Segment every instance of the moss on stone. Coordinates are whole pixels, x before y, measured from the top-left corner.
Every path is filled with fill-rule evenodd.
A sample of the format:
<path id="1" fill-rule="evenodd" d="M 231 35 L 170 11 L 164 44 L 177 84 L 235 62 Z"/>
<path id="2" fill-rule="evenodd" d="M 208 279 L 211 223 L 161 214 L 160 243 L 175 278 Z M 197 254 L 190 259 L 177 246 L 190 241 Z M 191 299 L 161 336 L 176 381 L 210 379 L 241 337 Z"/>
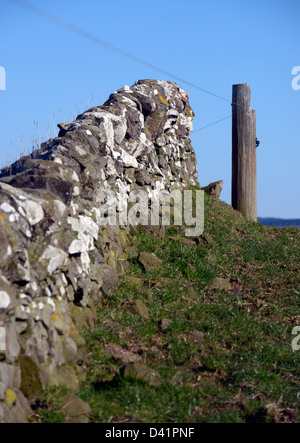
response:
<path id="1" fill-rule="evenodd" d="M 26 398 L 32 398 L 36 396 L 40 393 L 42 389 L 42 385 L 40 377 L 39 370 L 35 362 L 30 358 L 26 356 L 22 355 L 19 357 L 19 361 L 21 372 L 21 390 Z"/>

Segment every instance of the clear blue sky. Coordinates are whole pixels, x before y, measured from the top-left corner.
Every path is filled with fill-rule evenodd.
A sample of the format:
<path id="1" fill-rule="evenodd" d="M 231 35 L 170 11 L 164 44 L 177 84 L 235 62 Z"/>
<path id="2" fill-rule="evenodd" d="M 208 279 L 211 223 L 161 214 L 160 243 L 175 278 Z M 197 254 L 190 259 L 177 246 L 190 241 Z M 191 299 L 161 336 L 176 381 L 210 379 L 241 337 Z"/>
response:
<path id="1" fill-rule="evenodd" d="M 145 60 L 231 100 L 232 83 L 249 83 L 252 89 L 252 107 L 257 113 L 257 135 L 261 142 L 258 152 L 258 211 L 260 216 L 272 216 L 288 218 L 300 218 L 300 182 L 299 178 L 300 156 L 300 126 L 299 122 L 300 92 L 292 89 L 292 67 L 300 65 L 299 26 L 300 0 L 209 0 L 165 0 L 146 2 L 135 0 L 84 0 L 31 0 L 34 4 Z M 6 69 L 7 80 L 6 91 L 0 91 L 0 164 L 17 159 L 21 150 L 30 151 L 33 137 L 44 139 L 57 134 L 56 123 L 69 120 L 92 105 L 103 104 L 110 93 L 126 84 L 132 85 L 136 79 L 149 78 L 173 80 L 122 56 L 109 51 L 22 9 L 11 0 L 1 0 L 0 29 L 0 65 Z M 192 141 L 197 157 L 200 183 L 204 186 L 218 179 L 224 179 L 223 199 L 230 204 L 231 182 L 231 118 L 192 135 Z M 191 103 L 196 113 L 194 130 L 231 114 L 231 105 L 181 83 L 184 89 L 189 90 Z M 34 122 L 38 122 L 38 128 L 34 131 Z"/>

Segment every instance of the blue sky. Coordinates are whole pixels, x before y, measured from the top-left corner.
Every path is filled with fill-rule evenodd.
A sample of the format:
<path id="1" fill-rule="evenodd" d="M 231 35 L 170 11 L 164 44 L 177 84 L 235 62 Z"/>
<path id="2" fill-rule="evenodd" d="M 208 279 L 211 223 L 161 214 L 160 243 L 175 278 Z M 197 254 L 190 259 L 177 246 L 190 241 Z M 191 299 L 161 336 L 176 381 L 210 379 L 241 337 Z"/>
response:
<path id="1" fill-rule="evenodd" d="M 134 0 L 84 0 L 31 0 L 34 4 L 161 68 L 230 100 L 233 83 L 248 83 L 252 90 L 252 107 L 257 112 L 257 135 L 262 144 L 258 149 L 258 212 L 260 216 L 272 216 L 288 218 L 300 218 L 300 182 L 299 177 L 300 155 L 300 126 L 299 122 L 300 92 L 292 89 L 292 68 L 300 65 L 299 28 L 300 0 L 213 0 L 209 2 L 200 0 L 153 0 L 149 2 Z M 0 165 L 13 161 L 23 152 L 30 152 L 33 141 L 57 135 L 56 124 L 62 121 L 69 121 L 90 106 L 102 104 L 112 92 L 126 84 L 132 85 L 136 79 L 151 78 L 174 80 L 88 41 L 19 7 L 11 0 L 1 0 L 0 31 L 0 65 L 6 69 L 6 91 L 0 91 Z M 215 180 L 224 179 L 222 199 L 230 204 L 231 196 L 231 118 L 192 135 L 192 143 L 196 151 L 200 183 L 204 186 Z M 231 104 L 181 84 L 190 94 L 190 102 L 196 114 L 194 125 L 195 130 L 231 114 Z"/>

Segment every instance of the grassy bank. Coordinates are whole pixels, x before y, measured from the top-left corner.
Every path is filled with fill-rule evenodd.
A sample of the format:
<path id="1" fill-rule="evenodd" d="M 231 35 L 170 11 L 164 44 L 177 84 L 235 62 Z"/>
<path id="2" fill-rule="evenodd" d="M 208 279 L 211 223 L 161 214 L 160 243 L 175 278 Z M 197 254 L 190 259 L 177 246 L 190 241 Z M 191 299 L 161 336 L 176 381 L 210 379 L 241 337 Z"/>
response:
<path id="1" fill-rule="evenodd" d="M 299 422 L 300 384 L 300 351 L 294 353 L 291 346 L 293 338 L 292 329 L 300 323 L 299 273 L 300 269 L 300 232 L 297 228 L 278 229 L 247 222 L 226 204 L 206 196 L 205 207 L 205 232 L 200 238 L 187 240 L 181 227 L 167 228 L 163 239 L 149 234 L 144 228 L 136 231 L 136 243 L 128 252 L 130 265 L 120 288 L 109 297 L 104 297 L 97 309 L 98 320 L 94 329 L 84 333 L 89 350 L 88 378 L 77 395 L 91 405 L 90 422 Z M 61 410 L 60 398 L 66 391 L 46 391 L 43 396 L 44 407 L 37 410 L 36 418 L 40 421 L 54 422 L 67 420 Z M 140 251 L 154 254 L 162 261 L 146 271 L 139 258 Z M 122 369 L 130 362 L 132 371 Z"/>

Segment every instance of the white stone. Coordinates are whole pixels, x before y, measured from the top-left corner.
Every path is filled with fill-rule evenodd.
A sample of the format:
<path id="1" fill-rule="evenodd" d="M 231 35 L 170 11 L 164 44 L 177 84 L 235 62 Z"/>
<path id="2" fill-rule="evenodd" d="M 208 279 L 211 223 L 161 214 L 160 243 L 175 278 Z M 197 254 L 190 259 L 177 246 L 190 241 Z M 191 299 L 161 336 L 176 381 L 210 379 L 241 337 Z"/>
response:
<path id="1" fill-rule="evenodd" d="M 49 297 L 47 297 L 47 302 L 51 307 L 52 305 L 53 311 L 54 313 L 56 309 L 55 302 Z"/>
<path id="2" fill-rule="evenodd" d="M 19 263 L 17 265 L 18 274 L 20 279 L 26 282 L 30 282 L 31 278 L 30 271 L 29 269 L 23 266 Z M 28 260 L 26 264 L 28 265 Z"/>
<path id="3" fill-rule="evenodd" d="M 126 151 L 121 148 L 121 158 L 125 166 L 129 167 L 138 168 L 138 163 L 136 159 L 131 155 L 126 152 Z"/>
<path id="4" fill-rule="evenodd" d="M 10 297 L 8 293 L 4 291 L 0 291 L 0 310 L 2 310 L 7 309 L 11 302 Z"/>
<path id="5" fill-rule="evenodd" d="M 80 260 L 81 258 L 82 267 L 84 272 L 88 273 L 90 268 L 90 260 L 88 252 L 83 252 L 81 255 Z"/>
<path id="6" fill-rule="evenodd" d="M 24 210 L 20 205 L 18 208 L 19 213 L 24 217 L 26 217 L 26 214 Z"/>
<path id="7" fill-rule="evenodd" d="M 36 281 L 34 279 L 31 284 L 31 288 L 35 293 L 38 289 L 38 286 Z"/>
<path id="8" fill-rule="evenodd" d="M 68 256 L 67 253 L 60 249 L 49 245 L 43 253 L 43 254 L 40 260 L 49 260 L 48 266 L 47 269 L 50 275 L 51 274 L 55 271 L 55 270 L 64 265 Z"/>
<path id="9" fill-rule="evenodd" d="M 76 172 L 74 170 L 72 173 L 72 180 L 78 182 L 80 181 L 78 176 Z"/>
<path id="10" fill-rule="evenodd" d="M 80 195 L 80 188 L 77 186 L 75 186 L 73 190 L 73 196 L 77 196 Z"/>
<path id="11" fill-rule="evenodd" d="M 109 175 L 117 175 L 117 171 L 114 165 L 113 159 L 110 157 L 109 157 L 106 169 L 106 171 L 108 174 Z"/>
<path id="12" fill-rule="evenodd" d="M 92 236 L 90 235 L 81 234 L 80 237 L 82 238 L 73 240 L 68 250 L 69 254 L 73 254 L 82 253 L 93 250 L 94 248 L 94 241 Z"/>
<path id="13" fill-rule="evenodd" d="M 131 93 L 133 92 L 129 86 L 127 85 L 126 84 L 123 88 L 124 92 Z"/>
<path id="14" fill-rule="evenodd" d="M 27 200 L 24 202 L 20 203 L 20 205 L 25 211 L 28 222 L 32 225 L 34 225 L 40 222 L 44 217 L 44 212 L 42 206 L 37 202 L 31 200 Z"/>
<path id="15" fill-rule="evenodd" d="M 53 162 L 54 162 L 58 164 L 63 164 L 62 160 L 58 157 L 53 157 Z"/>
<path id="16" fill-rule="evenodd" d="M 0 351 L 6 351 L 6 332 L 4 327 L 0 326 Z"/>
<path id="17" fill-rule="evenodd" d="M 67 286 L 68 284 L 67 278 L 66 277 L 64 273 L 62 273 L 61 278 L 64 285 Z"/>
<path id="18" fill-rule="evenodd" d="M 75 146 L 74 148 L 77 153 L 81 156 L 86 156 L 87 154 L 87 152 L 85 150 L 78 146 Z"/>
<path id="19" fill-rule="evenodd" d="M 98 239 L 98 235 L 99 229 L 98 225 L 93 221 L 91 217 L 80 215 L 78 218 L 68 217 L 67 221 L 71 226 L 73 231 L 75 231 L 79 233 L 79 234 L 78 238 L 84 240 L 82 239 L 86 239 L 83 237 L 79 235 L 82 234 L 84 235 L 87 234 L 91 236 L 96 240 Z"/>
<path id="20" fill-rule="evenodd" d="M 55 208 L 58 212 L 60 217 L 62 217 L 64 215 L 66 208 L 65 204 L 63 203 L 59 200 L 54 200 L 54 204 Z"/>
<path id="21" fill-rule="evenodd" d="M 0 207 L 0 209 L 7 213 L 15 212 L 15 208 L 11 206 L 11 205 L 6 202 L 3 202 Z"/>

